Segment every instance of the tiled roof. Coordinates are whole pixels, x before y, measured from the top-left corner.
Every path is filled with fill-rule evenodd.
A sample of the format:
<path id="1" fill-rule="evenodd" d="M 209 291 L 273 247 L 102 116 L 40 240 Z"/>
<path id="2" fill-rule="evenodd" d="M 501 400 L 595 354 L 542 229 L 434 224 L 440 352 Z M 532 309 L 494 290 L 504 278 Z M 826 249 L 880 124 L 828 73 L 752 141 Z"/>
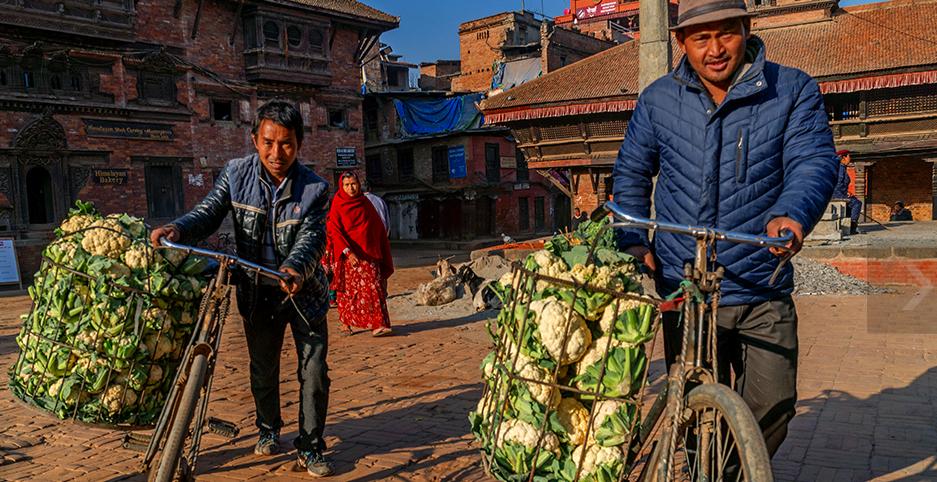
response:
<path id="1" fill-rule="evenodd" d="M 937 0 L 899 0 L 848 8 L 837 12 L 832 20 L 794 26 L 761 30 L 754 32 L 765 42 L 769 60 L 801 69 L 820 80 L 856 77 L 904 69 L 926 67 L 937 68 Z M 638 42 L 631 41 L 597 54 L 487 100 L 483 106 L 485 110 L 508 109 L 520 107 L 594 102 L 606 98 L 634 98 L 638 88 Z M 674 63 L 683 55 L 674 41 Z"/>
<path id="2" fill-rule="evenodd" d="M 398 24 L 399 18 L 381 11 L 355 0 L 289 0 L 295 3 L 357 17 L 380 22 Z"/>

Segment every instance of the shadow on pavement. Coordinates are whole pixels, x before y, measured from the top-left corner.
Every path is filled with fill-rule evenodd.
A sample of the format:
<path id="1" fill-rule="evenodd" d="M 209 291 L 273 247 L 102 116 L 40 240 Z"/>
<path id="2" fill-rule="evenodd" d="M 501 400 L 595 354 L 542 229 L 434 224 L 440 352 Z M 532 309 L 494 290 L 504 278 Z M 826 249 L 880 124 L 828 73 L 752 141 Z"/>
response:
<path id="1" fill-rule="evenodd" d="M 328 452 L 335 466 L 337 480 L 378 480 L 390 477 L 403 470 L 410 472 L 452 462 L 464 457 L 473 457 L 477 451 L 468 448 L 466 436 L 469 432 L 467 415 L 481 395 L 480 387 L 471 383 L 454 387 L 432 390 L 341 410 L 329 415 L 332 422 L 327 424 L 326 435 L 340 439 Z M 202 453 L 199 461 L 200 473 L 222 474 L 258 465 L 268 467 L 272 476 L 283 471 L 304 471 L 295 467 L 295 452 L 292 448 L 292 440 L 297 434 L 295 430 L 281 434 L 281 448 L 285 452 L 275 457 L 259 458 L 253 457 L 253 446 L 234 447 Z M 477 477 L 478 463 L 465 461 L 464 466 L 453 467 L 455 473 L 445 475 L 445 480 L 464 480 L 470 473 Z M 368 416 L 353 419 L 353 415 L 380 406 L 390 406 L 395 408 Z M 356 478 L 356 469 L 363 459 L 372 470 Z M 408 404 L 409 400 L 426 398 L 431 400 Z M 436 398 L 442 393 L 449 393 L 443 398 Z M 230 464 L 234 460 L 242 463 Z"/>
<path id="2" fill-rule="evenodd" d="M 485 320 L 493 317 L 497 315 L 497 311 L 488 310 L 456 318 L 448 319 L 423 321 L 419 322 L 412 322 L 393 326 L 395 336 L 405 336 L 431 330 L 457 327 Z"/>
<path id="3" fill-rule="evenodd" d="M 799 465 L 796 480 L 821 480 L 824 467 L 842 468 L 848 466 L 854 469 L 854 477 L 863 477 L 862 470 L 866 471 L 865 477 L 907 482 L 937 480 L 937 402 L 937 367 L 928 370 L 905 387 L 885 389 L 864 399 L 840 390 L 825 390 L 817 397 L 798 401 L 798 415 L 791 421 L 788 439 L 775 457 L 777 473 L 778 466 L 794 464 Z M 792 452 L 798 452 L 800 456 L 792 456 Z"/>

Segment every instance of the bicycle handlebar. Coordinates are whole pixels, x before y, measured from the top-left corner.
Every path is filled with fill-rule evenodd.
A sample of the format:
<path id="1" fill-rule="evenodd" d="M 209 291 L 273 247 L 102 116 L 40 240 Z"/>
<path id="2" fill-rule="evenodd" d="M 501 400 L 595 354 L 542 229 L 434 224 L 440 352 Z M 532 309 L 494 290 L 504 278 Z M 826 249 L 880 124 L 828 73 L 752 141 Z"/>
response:
<path id="1" fill-rule="evenodd" d="M 162 236 L 159 240 L 161 245 L 166 247 L 213 258 L 221 262 L 227 262 L 239 265 L 249 270 L 276 281 L 287 280 L 288 276 L 282 272 L 275 271 L 260 265 L 243 259 L 233 255 L 218 252 L 177 243 L 170 241 Z"/>
<path id="2" fill-rule="evenodd" d="M 769 237 L 689 225 L 681 225 L 658 221 L 631 215 L 625 212 L 614 202 L 608 201 L 595 212 L 591 217 L 593 221 L 598 221 L 610 212 L 619 222 L 612 225 L 619 227 L 634 227 L 688 235 L 700 239 L 706 238 L 763 247 L 771 247 L 788 250 L 787 244 L 794 239 L 794 234 L 788 230 L 784 236 L 778 237 Z"/>

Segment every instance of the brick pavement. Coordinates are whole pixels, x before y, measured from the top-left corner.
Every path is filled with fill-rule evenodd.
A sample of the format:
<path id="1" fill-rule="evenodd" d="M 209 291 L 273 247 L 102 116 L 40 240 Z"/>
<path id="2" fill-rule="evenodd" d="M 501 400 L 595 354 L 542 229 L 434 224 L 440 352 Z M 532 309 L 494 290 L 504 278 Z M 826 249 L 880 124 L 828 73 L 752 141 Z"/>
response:
<path id="1" fill-rule="evenodd" d="M 777 479 L 782 481 L 937 480 L 937 329 L 923 315 L 937 312 L 937 303 L 930 299 L 909 312 L 901 312 L 909 294 L 869 297 L 822 297 L 798 299 L 801 322 L 801 363 L 798 410 L 789 438 L 773 461 Z M 441 320 L 397 320 L 397 336 L 376 340 L 364 334 L 346 338 L 333 334 L 329 360 L 333 385 L 327 436 L 341 481 L 392 480 L 483 480 L 475 450 L 470 441 L 466 416 L 480 395 L 477 366 L 488 345 L 479 315 Z M 144 480 L 136 471 L 141 454 L 120 448 L 121 432 L 87 427 L 50 418 L 16 402 L 6 388 L 6 368 L 15 358 L 18 315 L 29 307 L 25 298 L 4 298 L 0 315 L 0 414 L 0 480 Z M 208 433 L 203 439 L 204 451 L 199 463 L 200 481 L 254 480 L 303 480 L 306 474 L 295 471 L 291 453 L 267 459 L 253 455 L 252 406 L 244 361 L 245 343 L 238 321 L 228 325 L 209 413 L 238 424 L 242 435 L 230 441 Z M 296 359 L 287 341 L 283 362 L 284 448 L 295 433 L 298 392 L 292 365 Z M 391 292 L 398 292 L 426 276 L 424 269 L 402 270 Z M 869 314 L 877 315 L 876 323 L 867 322 Z M 658 358 L 653 373 L 661 373 Z"/>

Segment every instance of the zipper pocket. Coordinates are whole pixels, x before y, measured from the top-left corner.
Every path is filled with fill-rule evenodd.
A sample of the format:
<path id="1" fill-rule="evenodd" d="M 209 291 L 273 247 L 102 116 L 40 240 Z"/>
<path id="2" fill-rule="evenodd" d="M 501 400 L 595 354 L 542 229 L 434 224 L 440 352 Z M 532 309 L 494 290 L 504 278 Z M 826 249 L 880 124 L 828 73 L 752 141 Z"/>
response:
<path id="1" fill-rule="evenodd" d="M 748 135 L 747 128 L 740 128 L 736 145 L 736 183 L 744 183 L 747 176 L 747 154 L 748 148 L 747 144 L 748 140 Z"/>

